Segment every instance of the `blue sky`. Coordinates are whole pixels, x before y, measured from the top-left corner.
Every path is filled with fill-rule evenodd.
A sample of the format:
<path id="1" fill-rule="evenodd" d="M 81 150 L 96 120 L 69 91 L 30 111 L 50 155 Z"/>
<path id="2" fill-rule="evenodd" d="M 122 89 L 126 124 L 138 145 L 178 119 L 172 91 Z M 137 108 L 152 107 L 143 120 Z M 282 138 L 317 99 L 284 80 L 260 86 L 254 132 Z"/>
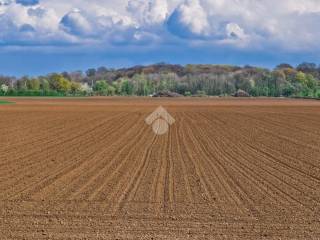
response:
<path id="1" fill-rule="evenodd" d="M 185 64 L 192 63 L 234 64 L 243 65 L 247 64 L 272 67 L 285 61 L 294 65 L 304 61 L 316 62 L 320 54 L 320 48 L 317 42 L 320 37 L 319 25 L 320 19 L 320 2 L 316 0 L 259 0 L 116 0 L 71 0 L 67 1 L 57 0 L 0 0 L 0 74 L 21 75 L 35 75 L 64 70 L 84 70 L 90 67 L 106 66 L 111 67 L 120 67 L 161 62 Z"/>

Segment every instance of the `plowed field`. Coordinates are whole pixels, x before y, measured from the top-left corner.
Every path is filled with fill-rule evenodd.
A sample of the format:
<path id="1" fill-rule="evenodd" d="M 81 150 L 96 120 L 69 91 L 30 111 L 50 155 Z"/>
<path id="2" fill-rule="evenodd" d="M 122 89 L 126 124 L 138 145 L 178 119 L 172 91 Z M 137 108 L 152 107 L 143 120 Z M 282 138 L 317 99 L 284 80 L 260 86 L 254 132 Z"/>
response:
<path id="1" fill-rule="evenodd" d="M 155 99 L 143 98 L 26 99 L 9 99 L 17 104 L 0 106 L 0 239 L 195 239 L 320 239 L 320 101 L 273 99 Z M 151 126 L 145 124 L 145 118 L 161 104 L 175 120 L 165 135 L 155 135 Z"/>

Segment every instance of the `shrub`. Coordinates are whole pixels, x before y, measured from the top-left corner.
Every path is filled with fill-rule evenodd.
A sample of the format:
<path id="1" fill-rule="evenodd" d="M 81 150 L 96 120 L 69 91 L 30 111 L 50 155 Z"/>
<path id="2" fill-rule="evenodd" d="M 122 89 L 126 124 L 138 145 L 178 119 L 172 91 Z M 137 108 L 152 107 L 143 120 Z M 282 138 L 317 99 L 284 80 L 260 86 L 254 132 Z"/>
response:
<path id="1" fill-rule="evenodd" d="M 207 96 L 206 92 L 201 90 L 198 90 L 196 93 L 197 96 L 201 96 L 202 97 Z"/>
<path id="2" fill-rule="evenodd" d="M 189 91 L 187 91 L 183 94 L 186 96 L 191 96 L 193 94 Z"/>

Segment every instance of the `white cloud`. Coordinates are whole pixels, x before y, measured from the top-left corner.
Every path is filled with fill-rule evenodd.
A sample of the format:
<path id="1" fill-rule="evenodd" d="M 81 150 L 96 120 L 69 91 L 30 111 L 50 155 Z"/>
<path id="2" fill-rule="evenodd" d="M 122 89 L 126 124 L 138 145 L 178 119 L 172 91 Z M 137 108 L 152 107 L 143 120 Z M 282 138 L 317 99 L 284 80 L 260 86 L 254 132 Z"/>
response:
<path id="1" fill-rule="evenodd" d="M 227 36 L 231 38 L 235 38 L 244 39 L 246 37 L 246 33 L 245 35 L 244 31 L 238 24 L 234 23 L 228 23 L 226 26 L 226 32 Z"/>
<path id="2" fill-rule="evenodd" d="M 209 36 L 212 29 L 211 28 L 208 21 L 208 17 L 206 12 L 200 4 L 199 0 L 186 0 L 184 3 L 179 5 L 174 11 L 168 21 L 168 27 L 171 32 L 180 36 L 181 37 L 194 38 L 205 37 Z"/>
<path id="3" fill-rule="evenodd" d="M 2 9 L 2 13 L 0 15 L 0 42 L 4 45 L 17 45 L 15 44 L 24 45 L 38 45 L 49 44 L 53 42 L 60 43 L 66 42 L 72 39 L 62 31 L 60 31 L 58 26 L 60 19 L 56 14 L 53 9 L 45 9 L 39 6 L 26 7 L 20 4 L 13 3 L 6 6 Z"/>
<path id="4" fill-rule="evenodd" d="M 0 0 L 0 6 L 5 6 L 10 4 L 13 3 L 13 0 Z"/>
<path id="5" fill-rule="evenodd" d="M 195 41 L 201 40 L 203 44 L 213 45 L 217 43 L 252 48 L 274 47 L 296 51 L 316 48 L 320 51 L 316 43 L 320 35 L 318 24 L 320 20 L 320 0 L 314 0 L 228 0 L 93 0 L 89 1 L 83 0 L 70 0 L 66 1 L 58 0 L 27 0 L 0 0 L 0 44 L 4 45 L 25 44 L 62 44 L 94 42 L 107 45 L 118 44 L 148 44 L 172 42 L 179 44 L 176 36 L 191 44 Z"/>
<path id="6" fill-rule="evenodd" d="M 89 21 L 85 15 L 78 9 L 74 9 L 68 13 L 62 18 L 60 22 L 62 29 L 68 32 L 69 33 L 77 35 L 84 35 L 84 36 L 88 35 L 88 36 L 92 34 L 93 32 L 93 26 Z"/>
<path id="7" fill-rule="evenodd" d="M 184 0 L 180 4 L 174 11 L 168 22 L 168 27 L 172 34 L 182 37 L 189 37 L 205 39 L 210 43 L 215 42 L 230 44 L 237 46 L 252 48 L 275 47 L 289 50 L 310 49 L 319 48 L 315 46 L 320 34 L 317 26 L 320 18 L 320 1 L 316 0 L 284 0 L 280 1 L 276 0 L 215 0 Z"/>
<path id="8" fill-rule="evenodd" d="M 166 18 L 168 14 L 168 7 L 167 0 L 146 0 L 148 1 L 142 0 L 129 0 L 128 3 L 127 9 L 128 11 L 136 22 L 136 23 L 138 27 L 142 27 L 159 24 L 163 23 Z"/>

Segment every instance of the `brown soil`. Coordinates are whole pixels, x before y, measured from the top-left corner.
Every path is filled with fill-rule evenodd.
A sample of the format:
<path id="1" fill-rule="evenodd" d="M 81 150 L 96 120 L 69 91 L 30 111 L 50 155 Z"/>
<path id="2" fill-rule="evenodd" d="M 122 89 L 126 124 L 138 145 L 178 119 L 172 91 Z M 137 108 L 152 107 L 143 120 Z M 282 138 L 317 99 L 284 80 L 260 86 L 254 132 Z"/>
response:
<path id="1" fill-rule="evenodd" d="M 320 239 L 320 101 L 273 99 L 161 99 L 139 98 L 39 99 L 9 99 L 17 104 L 0 106 L 0 239 L 170 239 Z M 166 135 L 156 136 L 144 120 L 160 104 L 176 119 Z"/>

